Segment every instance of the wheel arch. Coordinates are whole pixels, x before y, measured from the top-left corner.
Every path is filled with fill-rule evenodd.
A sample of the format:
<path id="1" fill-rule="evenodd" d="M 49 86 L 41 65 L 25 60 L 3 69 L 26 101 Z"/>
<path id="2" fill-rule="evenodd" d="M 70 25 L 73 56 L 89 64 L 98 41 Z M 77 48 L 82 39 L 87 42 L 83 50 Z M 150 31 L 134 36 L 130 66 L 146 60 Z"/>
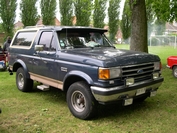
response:
<path id="1" fill-rule="evenodd" d="M 72 71 L 70 72 L 66 75 L 64 79 L 63 90 L 66 92 L 68 90 L 69 86 L 75 82 L 80 81 L 84 81 L 90 85 L 91 84 L 93 84 L 93 81 L 90 76 L 83 72 L 79 71 Z"/>
<path id="2" fill-rule="evenodd" d="M 171 67 L 172 69 L 177 66 L 177 64 L 175 64 Z"/>
<path id="3" fill-rule="evenodd" d="M 14 62 L 13 67 L 13 72 L 15 72 L 19 69 L 18 68 L 22 67 L 24 70 L 27 78 L 30 78 L 30 76 L 28 72 L 27 66 L 26 65 L 22 60 L 18 59 L 18 60 Z"/>

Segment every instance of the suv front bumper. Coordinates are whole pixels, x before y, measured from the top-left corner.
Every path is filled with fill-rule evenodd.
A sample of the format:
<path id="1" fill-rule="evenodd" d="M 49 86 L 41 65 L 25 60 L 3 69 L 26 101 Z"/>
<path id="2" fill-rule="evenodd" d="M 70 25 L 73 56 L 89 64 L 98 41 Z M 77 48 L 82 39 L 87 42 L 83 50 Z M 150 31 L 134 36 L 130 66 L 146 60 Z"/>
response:
<path id="1" fill-rule="evenodd" d="M 108 88 L 104 88 L 95 86 L 91 86 L 91 89 L 92 93 L 97 101 L 101 103 L 105 103 L 115 101 L 122 100 L 126 98 L 135 98 L 136 96 L 140 96 L 139 94 L 137 95 L 137 92 L 142 89 L 143 90 L 145 90 L 145 92 L 141 94 L 143 95 L 147 93 L 147 94 L 151 92 L 157 91 L 158 88 L 162 83 L 164 79 L 161 77 L 155 80 L 146 81 L 129 86 L 119 86 Z"/>

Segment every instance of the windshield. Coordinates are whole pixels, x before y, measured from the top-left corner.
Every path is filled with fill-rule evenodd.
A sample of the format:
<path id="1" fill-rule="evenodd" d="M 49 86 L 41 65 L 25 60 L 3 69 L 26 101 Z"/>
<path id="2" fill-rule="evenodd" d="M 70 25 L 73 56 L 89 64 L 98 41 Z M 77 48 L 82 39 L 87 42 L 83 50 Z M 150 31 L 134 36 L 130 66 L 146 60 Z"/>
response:
<path id="1" fill-rule="evenodd" d="M 104 34 L 97 32 L 79 32 L 73 31 L 75 32 L 68 31 L 64 31 L 66 32 L 58 32 L 58 35 L 60 46 L 62 49 L 80 48 L 95 47 L 112 47 L 112 46 Z"/>

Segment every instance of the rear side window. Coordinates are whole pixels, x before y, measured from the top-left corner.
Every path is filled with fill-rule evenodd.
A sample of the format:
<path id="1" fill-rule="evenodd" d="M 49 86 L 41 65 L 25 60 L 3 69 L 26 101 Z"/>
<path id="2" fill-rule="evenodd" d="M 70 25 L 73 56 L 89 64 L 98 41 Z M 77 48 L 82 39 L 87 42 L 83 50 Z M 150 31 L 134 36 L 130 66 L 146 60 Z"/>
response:
<path id="1" fill-rule="evenodd" d="M 19 32 L 14 41 L 12 45 L 13 46 L 22 46 L 29 47 L 31 44 L 33 40 L 35 35 L 36 35 L 36 31 L 32 31 L 28 32 Z"/>

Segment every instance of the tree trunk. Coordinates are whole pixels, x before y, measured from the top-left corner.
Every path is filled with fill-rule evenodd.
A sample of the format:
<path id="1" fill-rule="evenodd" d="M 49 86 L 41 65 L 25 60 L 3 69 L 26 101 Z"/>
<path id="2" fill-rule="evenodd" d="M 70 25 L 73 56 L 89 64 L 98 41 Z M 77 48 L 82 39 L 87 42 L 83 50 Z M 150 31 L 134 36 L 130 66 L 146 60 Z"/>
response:
<path id="1" fill-rule="evenodd" d="M 130 50 L 146 52 L 148 52 L 147 37 L 147 24 L 146 11 L 145 0 L 130 0 L 130 4 L 132 13 L 131 32 L 131 33 Z"/>

